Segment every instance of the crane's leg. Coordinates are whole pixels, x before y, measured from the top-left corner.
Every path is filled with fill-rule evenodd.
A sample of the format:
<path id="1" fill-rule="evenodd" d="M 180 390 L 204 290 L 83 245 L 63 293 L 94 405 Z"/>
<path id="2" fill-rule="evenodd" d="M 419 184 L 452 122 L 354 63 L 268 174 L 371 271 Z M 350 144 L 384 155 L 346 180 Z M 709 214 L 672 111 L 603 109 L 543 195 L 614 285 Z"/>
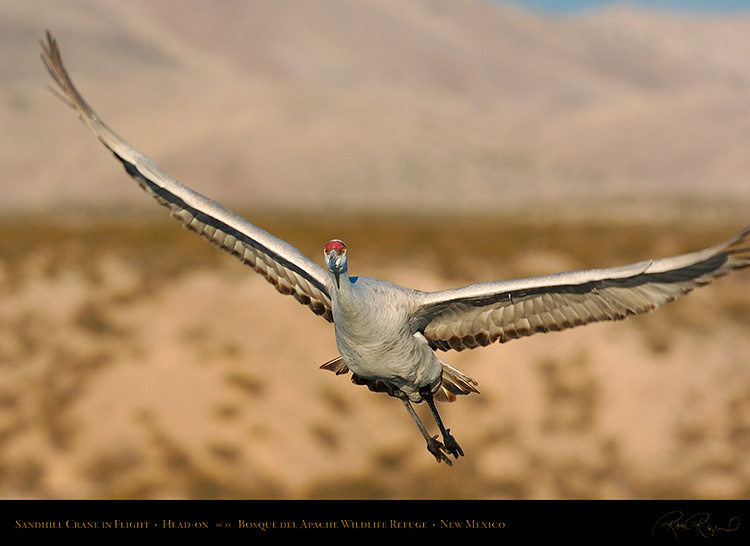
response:
<path id="1" fill-rule="evenodd" d="M 433 398 L 433 396 L 430 392 L 429 394 L 422 394 L 423 398 L 427 403 L 438 426 L 442 434 L 445 450 L 456 458 L 465 454 L 462 449 L 450 433 L 450 429 L 446 429 L 440 416 Z"/>
<path id="2" fill-rule="evenodd" d="M 427 443 L 427 448 L 433 455 L 438 462 L 444 461 L 451 467 L 452 463 L 446 454 L 445 447 L 442 443 L 437 440 L 437 435 L 431 437 L 419 417 L 416 413 L 411 403 L 406 395 L 402 393 L 398 397 L 401 399 L 405 407 L 421 432 Z"/>

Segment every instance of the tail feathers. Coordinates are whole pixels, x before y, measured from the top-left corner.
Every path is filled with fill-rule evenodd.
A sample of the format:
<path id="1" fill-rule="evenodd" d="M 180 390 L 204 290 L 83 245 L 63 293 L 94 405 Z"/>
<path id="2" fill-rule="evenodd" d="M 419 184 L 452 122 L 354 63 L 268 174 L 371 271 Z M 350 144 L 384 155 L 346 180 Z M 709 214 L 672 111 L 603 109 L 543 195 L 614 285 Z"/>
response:
<path id="1" fill-rule="evenodd" d="M 443 370 L 440 382 L 434 394 L 434 399 L 443 402 L 454 402 L 458 395 L 467 395 L 473 393 L 480 393 L 477 389 L 478 383 L 472 378 L 441 361 Z M 352 381 L 359 385 L 366 385 L 372 392 L 384 392 L 394 396 L 393 387 L 381 380 L 367 380 L 352 373 Z M 338 375 L 349 373 L 349 369 L 344 362 L 342 357 L 338 356 L 322 365 L 320 369 L 330 370 Z"/>
<path id="2" fill-rule="evenodd" d="M 331 360 L 320 366 L 320 369 L 328 370 L 333 372 L 337 375 L 345 374 L 349 371 L 348 367 L 343 363 L 343 357 L 339 356 Z"/>
<path id="3" fill-rule="evenodd" d="M 441 362 L 443 368 L 441 384 L 434 396 L 435 400 L 446 402 L 452 402 L 456 400 L 457 395 L 467 395 L 473 393 L 479 394 L 477 381 L 465 374 L 443 362 Z"/>

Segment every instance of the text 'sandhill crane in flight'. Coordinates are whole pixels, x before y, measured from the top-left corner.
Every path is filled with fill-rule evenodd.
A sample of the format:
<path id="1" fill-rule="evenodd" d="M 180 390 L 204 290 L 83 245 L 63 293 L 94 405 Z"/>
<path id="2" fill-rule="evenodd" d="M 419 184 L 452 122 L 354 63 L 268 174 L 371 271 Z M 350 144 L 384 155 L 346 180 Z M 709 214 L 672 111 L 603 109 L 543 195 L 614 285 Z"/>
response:
<path id="1" fill-rule="evenodd" d="M 597 321 L 616 320 L 651 311 L 731 271 L 750 265 L 750 247 L 741 247 L 750 236 L 750 227 L 714 247 L 684 255 L 613 268 L 569 272 L 512 281 L 482 283 L 445 291 L 425 292 L 368 277 L 349 277 L 347 248 L 341 240 L 330 240 L 324 248 L 327 271 L 291 246 L 168 176 L 146 157 L 123 140 L 98 117 L 75 88 L 63 65 L 57 43 L 48 31 L 46 42 L 42 42 L 42 59 L 61 90 L 61 98 L 78 113 L 82 121 L 123 164 L 128 174 L 185 226 L 257 270 L 282 293 L 292 296 L 334 324 L 336 341 L 340 356 L 321 367 L 339 374 L 351 372 L 353 382 L 400 399 L 419 428 L 436 460 L 452 464 L 449 455 L 457 458 L 464 453 L 440 418 L 434 401 L 454 401 L 457 395 L 477 393 L 476 381 L 440 360 L 435 351 L 470 349 L 537 333 L 561 330 Z M 440 430 L 442 440 L 430 435 L 411 405 L 426 401 Z"/>

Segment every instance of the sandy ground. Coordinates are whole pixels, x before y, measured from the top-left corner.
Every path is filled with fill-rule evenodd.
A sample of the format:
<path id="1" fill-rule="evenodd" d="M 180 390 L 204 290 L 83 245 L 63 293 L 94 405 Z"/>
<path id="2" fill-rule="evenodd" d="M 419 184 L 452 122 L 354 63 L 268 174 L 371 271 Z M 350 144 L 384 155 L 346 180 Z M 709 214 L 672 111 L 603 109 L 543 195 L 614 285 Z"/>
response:
<path id="1" fill-rule="evenodd" d="M 117 236 L 84 226 L 60 234 L 53 228 L 17 230 L 16 246 L 5 244 L 0 263 L 0 496 L 7 498 L 372 498 L 395 499 L 450 498 L 746 498 L 750 493 L 750 302 L 747 273 L 734 274 L 650 316 L 534 337 L 445 357 L 448 362 L 479 380 L 481 393 L 442 407 L 443 416 L 467 454 L 451 468 L 436 464 L 400 403 L 317 368 L 336 354 L 331 326 L 289 298 L 285 298 L 248 269 L 164 220 L 164 233 Z M 373 274 L 422 289 L 446 288 L 457 281 L 432 274 L 429 256 L 410 263 L 374 268 Z M 526 257 L 526 265 L 560 269 L 572 264 L 559 255 L 535 252 Z M 474 270 L 487 277 L 498 266 L 478 260 Z M 362 256 L 368 268 L 380 260 Z"/>

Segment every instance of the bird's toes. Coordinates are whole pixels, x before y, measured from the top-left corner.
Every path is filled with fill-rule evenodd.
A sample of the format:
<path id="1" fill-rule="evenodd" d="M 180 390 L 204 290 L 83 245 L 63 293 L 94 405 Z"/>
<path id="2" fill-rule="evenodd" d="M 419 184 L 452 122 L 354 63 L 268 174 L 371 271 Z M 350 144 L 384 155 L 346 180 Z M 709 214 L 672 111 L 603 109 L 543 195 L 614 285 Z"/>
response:
<path id="1" fill-rule="evenodd" d="M 465 455 L 462 449 L 455 439 L 450 433 L 450 429 L 447 429 L 444 438 L 444 446 L 446 451 L 450 454 L 454 456 L 457 460 L 459 456 Z"/>
<path id="2" fill-rule="evenodd" d="M 433 436 L 427 443 L 427 448 L 433 455 L 438 463 L 444 462 L 450 466 L 452 466 L 452 461 L 448 458 L 445 447 L 441 442 L 437 440 L 437 436 Z"/>

